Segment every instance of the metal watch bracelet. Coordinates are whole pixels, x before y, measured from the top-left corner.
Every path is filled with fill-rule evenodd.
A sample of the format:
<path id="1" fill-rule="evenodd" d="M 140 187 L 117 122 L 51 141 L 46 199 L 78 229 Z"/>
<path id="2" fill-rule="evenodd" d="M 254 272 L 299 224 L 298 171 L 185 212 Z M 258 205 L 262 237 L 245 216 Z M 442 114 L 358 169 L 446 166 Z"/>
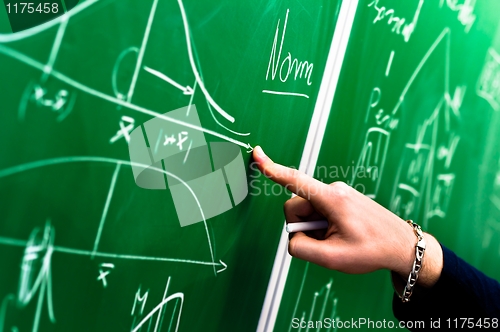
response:
<path id="1" fill-rule="evenodd" d="M 404 288 L 403 293 L 401 297 L 402 302 L 409 302 L 411 296 L 413 292 L 414 287 L 418 279 L 420 271 L 422 267 L 422 262 L 424 254 L 426 247 L 426 243 L 420 226 L 411 220 L 407 220 L 407 222 L 413 229 L 416 236 L 418 240 L 415 246 L 415 259 L 405 287 Z"/>

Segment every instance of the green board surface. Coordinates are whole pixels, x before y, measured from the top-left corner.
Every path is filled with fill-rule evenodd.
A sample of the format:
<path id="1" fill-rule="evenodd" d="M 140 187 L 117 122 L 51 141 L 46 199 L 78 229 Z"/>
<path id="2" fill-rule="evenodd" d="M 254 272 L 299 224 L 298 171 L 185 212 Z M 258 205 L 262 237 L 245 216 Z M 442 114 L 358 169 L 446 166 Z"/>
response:
<path id="1" fill-rule="evenodd" d="M 282 205 L 290 194 L 263 178 L 251 164 L 247 146 L 263 145 L 270 154 L 286 164 L 298 166 L 321 82 L 341 1 L 227 1 L 83 0 L 66 15 L 39 26 L 13 34 L 8 33 L 5 13 L 1 13 L 0 58 L 0 226 L 0 331 L 254 331 L 257 327 L 282 227 Z M 181 227 L 170 190 L 148 190 L 135 185 L 127 141 L 132 130 L 162 114 L 195 104 L 206 142 L 233 142 L 240 150 L 249 184 L 247 197 L 235 207 L 206 221 Z M 303 72 L 287 71 L 294 65 L 303 64 Z M 297 93 L 281 96 L 275 92 Z"/>
<path id="2" fill-rule="evenodd" d="M 500 117 L 498 98 L 500 37 L 498 33 L 500 4 L 496 1 L 434 1 L 360 0 L 314 176 L 324 182 L 345 181 L 405 219 L 412 219 L 467 261 L 499 281 L 500 239 L 499 232 L 500 210 Z M 392 291 L 389 274 L 385 271 L 356 276 L 330 271 L 293 258 L 275 327 L 276 331 L 293 331 L 292 318 L 318 320 L 329 318 L 366 323 L 359 330 L 369 330 L 367 322 L 371 320 L 373 330 L 375 322 L 396 321 L 391 311 Z"/>

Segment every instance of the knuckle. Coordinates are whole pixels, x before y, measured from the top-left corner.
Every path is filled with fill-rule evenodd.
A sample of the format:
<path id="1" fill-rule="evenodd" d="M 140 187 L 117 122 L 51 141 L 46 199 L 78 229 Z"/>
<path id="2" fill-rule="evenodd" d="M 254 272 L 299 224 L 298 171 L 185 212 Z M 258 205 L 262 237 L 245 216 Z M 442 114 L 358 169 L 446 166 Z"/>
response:
<path id="1" fill-rule="evenodd" d="M 340 181 L 337 181 L 330 184 L 330 191 L 331 195 L 335 196 L 337 199 L 347 197 L 351 188 L 344 182 Z"/>

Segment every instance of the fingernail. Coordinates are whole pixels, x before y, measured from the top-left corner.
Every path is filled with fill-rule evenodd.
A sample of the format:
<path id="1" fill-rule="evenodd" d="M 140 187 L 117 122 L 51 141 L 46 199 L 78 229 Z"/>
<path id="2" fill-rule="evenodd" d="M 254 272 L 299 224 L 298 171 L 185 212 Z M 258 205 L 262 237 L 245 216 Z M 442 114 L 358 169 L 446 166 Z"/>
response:
<path id="1" fill-rule="evenodd" d="M 269 159 L 260 146 L 256 146 L 255 149 L 254 149 L 259 159 L 264 160 Z"/>

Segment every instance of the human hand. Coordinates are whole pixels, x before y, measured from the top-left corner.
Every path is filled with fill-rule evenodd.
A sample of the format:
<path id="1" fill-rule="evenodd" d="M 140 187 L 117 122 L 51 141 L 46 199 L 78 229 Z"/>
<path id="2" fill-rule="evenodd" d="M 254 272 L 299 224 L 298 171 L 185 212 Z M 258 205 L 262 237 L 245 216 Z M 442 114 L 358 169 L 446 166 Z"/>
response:
<path id="1" fill-rule="evenodd" d="M 415 257 L 415 244 L 417 240 L 412 228 L 403 220 L 393 213 L 369 198 L 342 182 L 337 182 L 327 185 L 299 171 L 275 163 L 265 155 L 260 147 L 255 147 L 253 155 L 262 173 L 272 180 L 284 186 L 297 195 L 286 202 L 284 207 L 287 223 L 311 220 L 326 219 L 330 225 L 327 230 L 293 234 L 289 243 L 289 253 L 294 256 L 328 268 L 348 273 L 366 273 L 381 269 L 388 269 L 397 273 L 407 279 Z M 442 252 L 439 243 L 430 234 L 425 234 L 427 247 L 420 276 L 419 283 L 428 286 L 434 284 L 439 277 L 442 267 Z"/>

